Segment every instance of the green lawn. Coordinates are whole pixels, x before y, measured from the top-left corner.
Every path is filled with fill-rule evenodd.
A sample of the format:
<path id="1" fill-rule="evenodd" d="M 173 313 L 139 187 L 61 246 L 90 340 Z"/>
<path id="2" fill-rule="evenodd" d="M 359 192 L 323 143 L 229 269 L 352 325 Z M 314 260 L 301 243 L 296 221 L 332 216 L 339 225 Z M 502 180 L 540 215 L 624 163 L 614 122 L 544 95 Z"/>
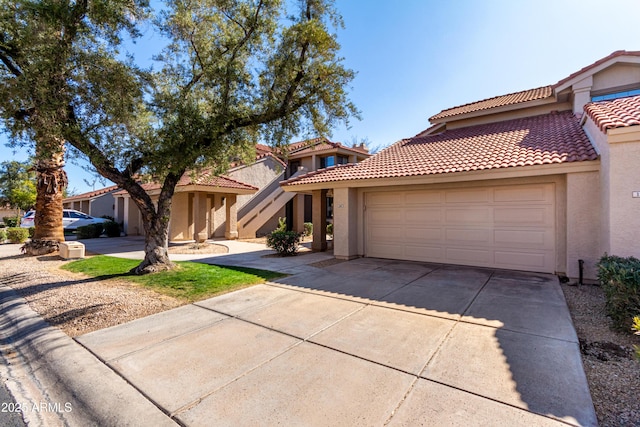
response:
<path id="1" fill-rule="evenodd" d="M 102 279 L 118 278 L 137 283 L 160 293 L 192 302 L 255 284 L 263 283 L 268 280 L 285 276 L 284 274 L 270 271 L 239 267 L 227 267 L 191 262 L 177 262 L 178 268 L 174 270 L 139 276 L 130 274 L 129 271 L 140 263 L 140 261 L 99 255 L 79 260 L 63 265 L 62 268 L 72 272 L 83 273 L 91 277 Z"/>

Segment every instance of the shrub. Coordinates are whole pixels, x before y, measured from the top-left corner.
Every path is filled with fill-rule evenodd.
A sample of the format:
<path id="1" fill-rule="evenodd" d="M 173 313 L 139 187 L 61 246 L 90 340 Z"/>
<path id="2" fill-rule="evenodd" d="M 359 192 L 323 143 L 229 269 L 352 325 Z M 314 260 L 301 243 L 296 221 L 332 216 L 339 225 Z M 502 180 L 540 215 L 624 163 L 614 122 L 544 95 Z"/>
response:
<path id="1" fill-rule="evenodd" d="M 18 227 L 19 225 L 20 218 L 18 217 L 3 217 L 3 221 L 6 226 L 10 228 L 13 227 Z"/>
<path id="2" fill-rule="evenodd" d="M 30 227 L 27 229 L 28 231 L 29 238 L 33 238 L 33 237 L 35 234 L 35 227 Z"/>
<path id="3" fill-rule="evenodd" d="M 82 239 L 99 238 L 103 231 L 103 227 L 102 224 L 97 223 L 95 224 L 90 224 L 85 226 L 81 226 L 76 229 L 77 238 Z"/>
<path id="4" fill-rule="evenodd" d="M 598 277 L 605 294 L 607 311 L 614 324 L 614 328 L 620 330 L 629 331 L 634 317 L 640 315 L 640 260 L 634 257 L 624 258 L 605 254 L 600 260 L 598 264 Z"/>
<path id="5" fill-rule="evenodd" d="M 311 236 L 313 233 L 313 224 L 310 222 L 305 222 L 304 225 L 304 235 L 307 236 Z"/>
<path id="6" fill-rule="evenodd" d="M 7 229 L 6 234 L 7 232 L 7 239 L 12 243 L 24 243 L 28 239 L 29 231 L 25 228 L 16 227 L 12 227 Z"/>
<path id="7" fill-rule="evenodd" d="M 286 218 L 280 217 L 278 219 L 278 227 L 273 231 L 278 232 L 282 232 L 286 231 Z"/>
<path id="8" fill-rule="evenodd" d="M 333 237 L 333 223 L 328 223 L 326 229 L 326 233 L 331 236 Z"/>
<path id="9" fill-rule="evenodd" d="M 103 223 L 103 225 L 105 234 L 109 237 L 119 237 L 121 233 L 120 224 L 114 221 L 110 221 Z"/>
<path id="10" fill-rule="evenodd" d="M 0 228 L 0 243 L 4 243 L 5 240 L 7 240 L 7 232 L 4 228 Z"/>
<path id="11" fill-rule="evenodd" d="M 288 256 L 295 255 L 298 249 L 298 245 L 300 241 L 300 234 L 294 231 L 280 231 L 276 230 L 267 236 L 267 247 L 274 249 L 280 256 Z"/>

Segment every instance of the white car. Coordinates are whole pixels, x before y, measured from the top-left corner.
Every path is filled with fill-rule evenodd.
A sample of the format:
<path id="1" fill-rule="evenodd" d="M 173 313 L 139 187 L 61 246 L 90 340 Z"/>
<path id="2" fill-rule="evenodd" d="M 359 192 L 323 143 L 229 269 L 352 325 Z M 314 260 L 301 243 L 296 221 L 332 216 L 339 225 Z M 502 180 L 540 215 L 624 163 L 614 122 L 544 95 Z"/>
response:
<path id="1" fill-rule="evenodd" d="M 74 230 L 81 226 L 85 226 L 91 224 L 108 222 L 109 219 L 93 217 L 82 212 L 69 209 L 63 209 L 63 229 L 68 230 Z M 26 228 L 35 226 L 34 221 L 35 215 L 35 211 L 30 211 L 22 218 L 20 226 Z"/>

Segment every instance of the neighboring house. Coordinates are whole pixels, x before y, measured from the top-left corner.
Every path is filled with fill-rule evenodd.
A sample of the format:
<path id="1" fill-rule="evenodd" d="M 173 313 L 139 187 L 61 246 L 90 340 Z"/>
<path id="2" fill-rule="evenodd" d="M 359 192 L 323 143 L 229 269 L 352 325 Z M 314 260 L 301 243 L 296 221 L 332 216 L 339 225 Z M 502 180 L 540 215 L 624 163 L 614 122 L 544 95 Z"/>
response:
<path id="1" fill-rule="evenodd" d="M 288 145 L 277 151 L 260 144 L 256 145 L 256 160 L 250 164 L 232 163 L 225 176 L 213 176 L 207 171 L 192 175 L 187 172 L 178 183 L 172 202 L 172 211 L 169 232 L 169 241 L 199 240 L 213 237 L 238 238 L 252 238 L 269 233 L 277 227 L 279 218 L 289 216 L 294 229 L 303 232 L 305 220 L 311 221 L 310 196 L 305 207 L 305 194 L 297 195 L 284 192 L 279 183 L 292 175 L 316 170 L 333 164 L 361 161 L 369 156 L 367 149 L 363 145 L 351 148 L 320 138 Z M 115 199 L 113 213 L 116 221 L 122 223 L 127 235 L 140 235 L 144 233 L 141 214 L 124 189 L 111 193 Z M 143 188 L 156 200 L 160 192 L 160 184 L 143 184 Z"/>
<path id="2" fill-rule="evenodd" d="M 355 165 L 340 165 L 318 172 L 295 177 L 281 184 L 286 192 L 311 192 L 315 203 L 320 205 L 330 190 L 334 198 L 334 256 L 347 259 L 363 256 L 564 274 L 574 278 L 579 275 L 579 260 L 585 260 L 585 278 L 596 278 L 596 262 L 605 253 L 640 257 L 640 72 L 640 52 L 618 51 L 552 85 L 488 99 L 444 110 L 429 119 L 433 126 L 413 137 L 399 141 L 372 157 Z M 313 249 L 326 249 L 325 234 L 314 233 Z M 325 223 L 322 209 L 316 209 L 313 216 L 313 225 Z"/>
<path id="3" fill-rule="evenodd" d="M 63 201 L 63 209 L 74 209 L 85 213 L 94 217 L 101 217 L 105 216 L 113 218 L 115 217 L 115 199 L 113 194 L 119 189 L 116 185 L 65 198 Z"/>

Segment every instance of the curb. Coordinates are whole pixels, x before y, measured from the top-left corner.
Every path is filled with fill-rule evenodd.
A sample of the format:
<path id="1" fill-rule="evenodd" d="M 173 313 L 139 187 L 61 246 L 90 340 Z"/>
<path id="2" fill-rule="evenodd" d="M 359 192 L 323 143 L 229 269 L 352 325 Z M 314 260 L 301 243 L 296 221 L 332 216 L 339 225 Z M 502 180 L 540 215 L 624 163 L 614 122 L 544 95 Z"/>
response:
<path id="1" fill-rule="evenodd" d="M 13 290 L 5 286 L 0 286 L 0 357 L 5 362 L 1 372 L 28 425 L 111 426 L 176 426 L 177 424 L 133 387 L 78 343 L 58 329 L 51 326 L 28 306 L 25 300 Z"/>

